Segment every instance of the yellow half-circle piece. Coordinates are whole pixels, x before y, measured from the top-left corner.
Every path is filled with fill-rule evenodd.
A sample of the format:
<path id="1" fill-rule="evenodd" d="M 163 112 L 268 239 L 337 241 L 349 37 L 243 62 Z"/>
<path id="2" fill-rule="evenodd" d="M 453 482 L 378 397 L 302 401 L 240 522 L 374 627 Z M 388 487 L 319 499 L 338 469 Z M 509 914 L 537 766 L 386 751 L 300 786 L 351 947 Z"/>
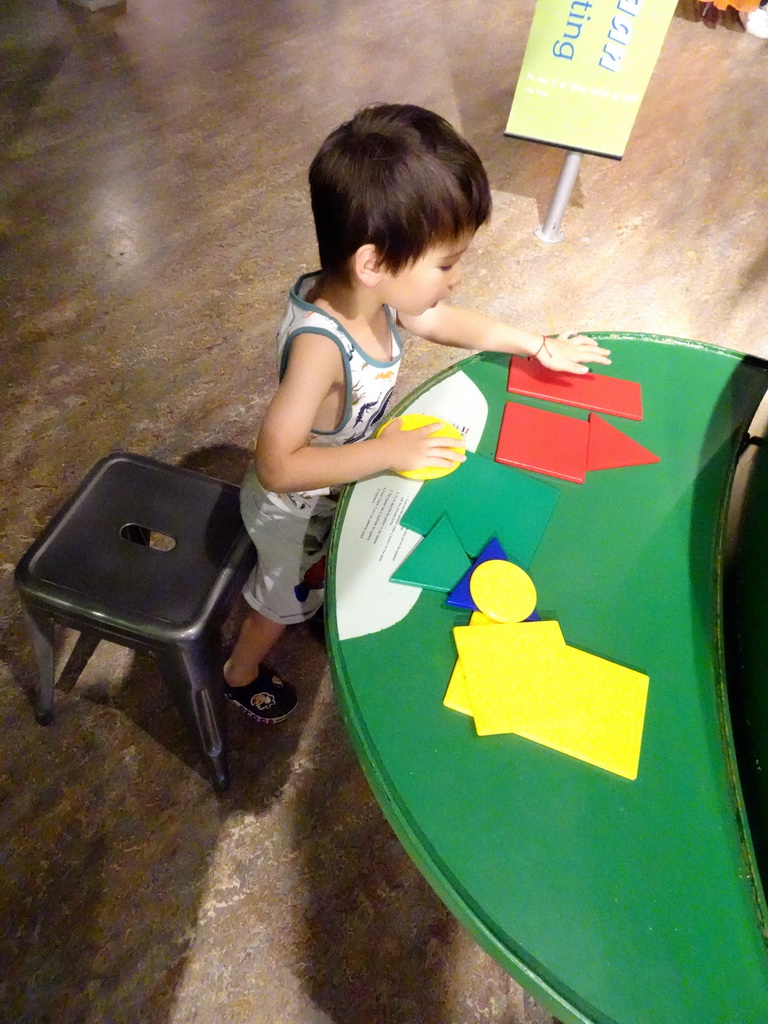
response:
<path id="1" fill-rule="evenodd" d="M 458 429 L 446 421 L 433 415 L 418 413 L 406 413 L 400 417 L 400 430 L 413 430 L 434 423 L 436 428 L 433 434 L 461 440 L 463 436 Z M 451 466 L 443 467 L 423 467 L 418 469 L 401 471 L 397 474 L 405 478 L 421 480 L 434 479 L 448 475 L 456 469 L 461 463 L 457 462 Z M 379 428 L 375 436 L 379 436 L 393 421 L 389 420 Z M 452 449 L 460 453 L 465 452 L 464 446 Z"/>

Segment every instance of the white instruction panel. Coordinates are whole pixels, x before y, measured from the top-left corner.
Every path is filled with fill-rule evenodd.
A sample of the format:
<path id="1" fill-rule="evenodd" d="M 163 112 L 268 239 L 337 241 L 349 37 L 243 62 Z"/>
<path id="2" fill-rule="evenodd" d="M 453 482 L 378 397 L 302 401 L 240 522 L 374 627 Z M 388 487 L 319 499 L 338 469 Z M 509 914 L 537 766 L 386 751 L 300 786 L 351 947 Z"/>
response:
<path id="1" fill-rule="evenodd" d="M 390 582 L 390 577 L 421 540 L 421 535 L 400 526 L 400 519 L 421 487 L 431 483 L 405 479 L 389 472 L 360 482 L 355 485 L 345 511 L 335 568 L 335 602 L 338 634 L 341 641 L 388 628 L 402 620 L 416 603 L 421 592 L 420 588 Z M 413 402 L 407 412 L 433 415 L 449 422 L 461 431 L 468 451 L 476 452 L 488 414 L 488 403 L 477 387 L 461 370 L 438 384 Z"/>

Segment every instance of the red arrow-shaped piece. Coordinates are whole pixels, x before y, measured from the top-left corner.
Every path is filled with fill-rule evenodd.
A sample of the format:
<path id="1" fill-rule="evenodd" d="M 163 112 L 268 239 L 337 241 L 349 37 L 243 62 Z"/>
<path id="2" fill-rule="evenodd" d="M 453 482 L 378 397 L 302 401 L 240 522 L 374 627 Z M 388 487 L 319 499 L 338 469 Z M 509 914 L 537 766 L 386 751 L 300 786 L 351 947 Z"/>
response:
<path id="1" fill-rule="evenodd" d="M 594 413 L 589 416 L 589 430 L 586 467 L 588 471 L 627 467 L 660 462 L 661 458 Z"/>

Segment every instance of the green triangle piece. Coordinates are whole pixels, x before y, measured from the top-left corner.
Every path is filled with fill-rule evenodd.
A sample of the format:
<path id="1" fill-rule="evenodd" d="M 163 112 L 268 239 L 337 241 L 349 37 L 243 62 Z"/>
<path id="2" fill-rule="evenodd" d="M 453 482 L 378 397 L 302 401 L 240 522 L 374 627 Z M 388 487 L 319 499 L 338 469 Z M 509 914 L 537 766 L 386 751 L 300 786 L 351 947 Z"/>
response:
<path id="1" fill-rule="evenodd" d="M 470 561 L 449 519 L 443 515 L 391 577 L 391 582 L 406 584 L 436 591 L 447 592 L 452 590 L 471 565 Z"/>

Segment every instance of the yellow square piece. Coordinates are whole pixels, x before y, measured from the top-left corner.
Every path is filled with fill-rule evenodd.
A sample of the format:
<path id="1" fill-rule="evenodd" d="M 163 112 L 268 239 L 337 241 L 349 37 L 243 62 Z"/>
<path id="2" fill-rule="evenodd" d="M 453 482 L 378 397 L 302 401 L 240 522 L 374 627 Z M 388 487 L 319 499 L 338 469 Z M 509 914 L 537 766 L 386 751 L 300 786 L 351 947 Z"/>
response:
<path id="1" fill-rule="evenodd" d="M 564 646 L 565 642 L 558 622 L 511 623 L 499 623 L 480 612 L 474 612 L 468 626 L 454 627 L 454 638 L 465 635 L 465 631 L 470 631 L 478 627 L 483 627 L 483 640 L 476 645 L 478 652 L 478 662 L 483 663 L 483 650 L 489 652 L 486 669 L 491 674 L 496 670 L 496 655 L 492 653 L 499 645 L 497 638 L 490 642 L 484 629 L 492 627 L 501 630 L 502 647 L 515 642 L 515 637 L 527 651 L 534 647 Z M 445 706 L 471 716 L 474 714 L 471 695 L 468 689 L 462 665 L 461 650 L 458 639 L 459 655 L 449 682 L 443 702 Z"/>
<path id="2" fill-rule="evenodd" d="M 469 703 L 464 676 L 458 657 L 443 700 L 444 706 L 469 716 L 473 714 Z M 498 625 L 494 620 L 480 612 L 474 612 L 471 617 L 469 625 L 475 626 Z"/>
<path id="3" fill-rule="evenodd" d="M 453 629 L 468 696 L 479 735 L 512 732 L 630 779 L 637 777 L 649 677 L 601 658 L 533 633 L 523 636 L 522 631 L 556 623 L 533 623 L 500 624 L 493 630 L 473 631 L 469 626 Z"/>

